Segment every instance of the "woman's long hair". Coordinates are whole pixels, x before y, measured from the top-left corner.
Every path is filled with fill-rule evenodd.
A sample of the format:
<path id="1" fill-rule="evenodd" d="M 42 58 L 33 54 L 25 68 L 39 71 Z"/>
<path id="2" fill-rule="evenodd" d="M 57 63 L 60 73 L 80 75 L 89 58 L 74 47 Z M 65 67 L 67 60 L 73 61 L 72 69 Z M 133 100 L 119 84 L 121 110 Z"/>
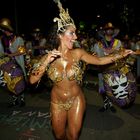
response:
<path id="1" fill-rule="evenodd" d="M 52 27 L 51 27 L 49 31 L 46 40 L 47 38 L 47 46 L 48 46 L 50 50 L 55 49 L 57 49 L 59 47 L 60 43 L 60 38 L 59 38 L 57 30 L 58 29 L 57 25 L 58 26 L 55 22 Z"/>

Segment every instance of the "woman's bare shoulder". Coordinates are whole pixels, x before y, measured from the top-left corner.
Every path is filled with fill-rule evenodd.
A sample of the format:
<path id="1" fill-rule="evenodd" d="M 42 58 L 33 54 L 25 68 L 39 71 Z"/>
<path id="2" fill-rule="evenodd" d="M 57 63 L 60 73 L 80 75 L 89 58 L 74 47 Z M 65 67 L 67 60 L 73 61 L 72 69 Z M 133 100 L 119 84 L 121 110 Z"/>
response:
<path id="1" fill-rule="evenodd" d="M 75 52 L 77 55 L 85 52 L 85 50 L 81 48 L 76 48 L 72 50 L 74 54 Z"/>
<path id="2" fill-rule="evenodd" d="M 78 60 L 82 59 L 81 58 L 86 52 L 84 49 L 80 48 L 77 48 L 75 49 L 72 50 L 73 57 L 74 55 L 77 59 Z"/>

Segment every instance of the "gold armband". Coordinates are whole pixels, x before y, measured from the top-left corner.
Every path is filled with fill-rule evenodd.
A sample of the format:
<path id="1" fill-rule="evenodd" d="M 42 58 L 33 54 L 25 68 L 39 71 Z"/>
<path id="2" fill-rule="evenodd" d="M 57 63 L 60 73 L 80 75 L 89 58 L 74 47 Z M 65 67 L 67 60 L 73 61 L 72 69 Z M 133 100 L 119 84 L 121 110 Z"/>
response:
<path id="1" fill-rule="evenodd" d="M 48 67 L 49 66 L 43 63 L 39 62 L 34 64 L 32 69 L 33 71 L 37 70 L 40 66 L 43 66 L 47 72 Z"/>
<path id="2" fill-rule="evenodd" d="M 113 57 L 112 61 L 115 62 L 119 60 L 124 58 L 125 57 L 121 54 L 116 54 L 111 56 Z"/>

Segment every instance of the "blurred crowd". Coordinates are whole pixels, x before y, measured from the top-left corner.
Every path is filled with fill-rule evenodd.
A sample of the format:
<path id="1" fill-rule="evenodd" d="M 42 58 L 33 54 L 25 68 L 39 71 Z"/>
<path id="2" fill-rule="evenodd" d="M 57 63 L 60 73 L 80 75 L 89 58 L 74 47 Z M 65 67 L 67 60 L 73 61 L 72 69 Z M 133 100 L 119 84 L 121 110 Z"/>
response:
<path id="1" fill-rule="evenodd" d="M 48 46 L 47 45 L 47 41 L 48 33 L 44 34 L 39 27 L 35 28 L 30 32 L 27 34 L 16 34 L 15 31 L 11 25 L 11 21 L 8 18 L 4 18 L 0 20 L 0 56 L 1 60 L 0 65 L 0 83 L 1 87 L 6 85 L 5 81 L 6 69 L 2 64 L 7 63 L 6 57 L 4 56 L 10 56 L 13 63 L 14 64 L 7 65 L 8 67 L 12 67 L 12 66 L 16 67 L 18 66 L 14 65 L 16 63 L 22 71 L 20 75 L 16 74 L 21 78 L 17 79 L 15 79 L 14 78 L 12 87 L 11 88 L 11 83 L 8 88 L 13 94 L 12 99 L 13 97 L 12 104 L 9 105 L 13 105 L 18 104 L 17 99 L 23 101 L 19 104 L 24 105 L 25 105 L 24 99 L 24 95 L 23 93 L 27 86 L 29 88 L 30 86 L 28 82 L 28 76 L 34 64 L 38 61 L 41 56 L 47 53 L 53 49 Z M 83 29 L 77 29 L 77 33 L 78 39 L 75 43 L 75 47 L 78 47 L 83 48 L 87 51 L 92 54 L 97 54 L 94 50 L 95 44 L 100 40 L 101 40 L 103 33 L 104 35 L 104 30 L 102 27 L 99 29 L 93 30 L 93 33 L 91 30 L 90 32 Z M 128 34 L 122 34 L 118 27 L 118 30 L 113 34 L 115 38 L 119 39 L 122 47 L 127 49 L 131 49 L 134 51 L 140 50 L 140 34 L 139 32 L 133 36 Z M 140 83 L 140 56 L 138 55 L 134 55 L 132 65 L 130 60 L 130 66 L 138 84 Z M 12 80 L 11 78 L 7 76 L 7 79 Z M 90 69 L 90 66 L 88 66 L 87 69 Z M 15 49 L 10 49 L 13 47 Z M 21 89 L 23 90 L 19 90 L 19 88 Z M 50 84 L 50 82 L 47 83 Z"/>

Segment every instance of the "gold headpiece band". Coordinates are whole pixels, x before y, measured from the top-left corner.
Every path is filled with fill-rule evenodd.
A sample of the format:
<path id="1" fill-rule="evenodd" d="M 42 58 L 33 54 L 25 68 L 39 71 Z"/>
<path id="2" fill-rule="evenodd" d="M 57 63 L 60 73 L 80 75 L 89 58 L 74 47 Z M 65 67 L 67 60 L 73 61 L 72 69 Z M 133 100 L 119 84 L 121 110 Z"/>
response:
<path id="1" fill-rule="evenodd" d="M 75 26 L 73 27 L 76 28 L 76 27 L 73 20 L 70 16 L 67 8 L 66 11 L 64 10 L 60 1 L 61 0 L 54 0 L 55 4 L 56 2 L 59 9 L 59 13 L 60 11 L 59 16 L 61 18 L 55 17 L 53 21 L 58 23 L 58 27 L 57 32 L 62 31 L 60 32 L 64 32 L 66 30 L 65 27 L 69 25 Z"/>

